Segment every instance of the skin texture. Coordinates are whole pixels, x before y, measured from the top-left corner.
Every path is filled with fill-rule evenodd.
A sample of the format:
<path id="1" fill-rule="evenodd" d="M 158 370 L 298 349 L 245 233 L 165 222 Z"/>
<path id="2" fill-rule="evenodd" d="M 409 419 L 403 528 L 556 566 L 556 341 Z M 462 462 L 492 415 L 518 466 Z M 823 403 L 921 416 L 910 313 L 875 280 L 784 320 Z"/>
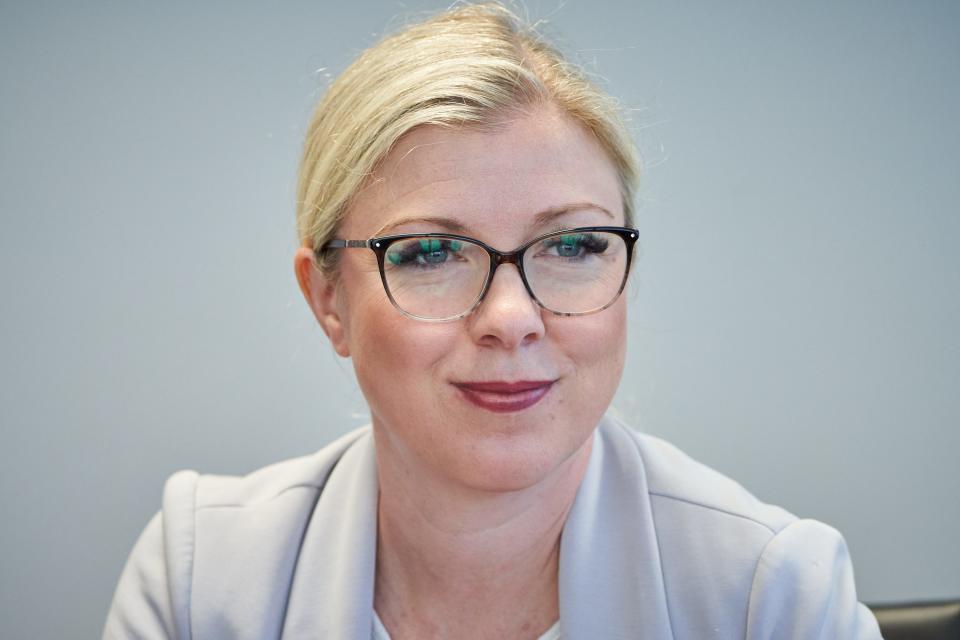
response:
<path id="1" fill-rule="evenodd" d="M 413 637 L 537 636 L 557 619 L 556 582 L 558 538 L 590 455 L 591 435 L 619 384 L 625 355 L 626 307 L 623 297 L 603 312 L 581 317 L 561 317 L 540 309 L 528 295 L 514 265 L 501 265 L 482 304 L 467 318 L 447 323 L 427 323 L 405 316 L 391 305 L 381 285 L 374 252 L 362 248 L 344 251 L 336 277 L 327 277 L 314 268 L 310 249 L 301 248 L 294 264 L 305 297 L 338 354 L 352 358 L 358 380 L 371 409 L 381 485 L 376 607 L 394 638 Z M 480 239 L 501 250 L 511 250 L 537 235 L 565 227 L 624 224 L 617 174 L 601 147 L 580 126 L 548 106 L 510 115 L 493 130 L 420 127 L 406 134 L 381 164 L 367 187 L 355 198 L 337 237 L 358 240 L 388 233 L 452 231 Z M 470 403 L 455 383 L 546 379 L 554 382 L 541 401 L 521 411 L 496 413 Z"/>

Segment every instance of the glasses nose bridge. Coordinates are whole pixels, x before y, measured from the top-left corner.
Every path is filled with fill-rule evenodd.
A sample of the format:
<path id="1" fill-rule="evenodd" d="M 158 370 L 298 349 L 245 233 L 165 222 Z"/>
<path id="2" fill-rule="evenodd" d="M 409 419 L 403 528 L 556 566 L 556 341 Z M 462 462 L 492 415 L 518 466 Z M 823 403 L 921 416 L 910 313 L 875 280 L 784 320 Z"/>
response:
<path id="1" fill-rule="evenodd" d="M 524 289 L 534 302 L 538 300 L 532 291 L 524 270 L 522 262 L 522 256 L 526 247 L 510 252 L 503 252 L 487 247 L 490 258 L 490 270 L 485 289 L 481 298 L 481 302 L 486 296 L 493 283 L 493 280 L 497 270 L 502 264 L 513 264 L 516 268 Z"/>
<path id="2" fill-rule="evenodd" d="M 523 252 L 523 248 L 512 252 L 501 252 L 494 249 L 488 249 L 491 257 L 493 271 L 502 264 L 515 264 L 522 272 L 520 260 L 520 257 Z"/>
<path id="3" fill-rule="evenodd" d="M 521 248 L 515 251 L 509 252 L 501 252 L 491 248 L 487 248 L 491 260 L 490 273 L 488 285 L 491 283 L 498 267 L 504 264 L 512 264 L 516 267 L 525 287 L 529 291 L 529 285 L 527 282 L 522 263 L 522 255 L 526 248 Z"/>

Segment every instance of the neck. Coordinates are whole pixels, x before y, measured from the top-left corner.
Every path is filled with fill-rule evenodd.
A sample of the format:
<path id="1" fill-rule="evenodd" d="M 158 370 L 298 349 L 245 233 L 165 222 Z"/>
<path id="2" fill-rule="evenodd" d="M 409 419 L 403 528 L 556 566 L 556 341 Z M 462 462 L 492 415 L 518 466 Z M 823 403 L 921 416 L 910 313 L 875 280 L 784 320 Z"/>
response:
<path id="1" fill-rule="evenodd" d="M 532 636 L 549 628 L 559 615 L 557 592 L 560 534 L 591 456 L 592 438 L 588 438 L 581 448 L 538 483 L 522 490 L 503 492 L 473 490 L 394 464 L 395 457 L 377 447 L 380 490 L 375 607 L 394 637 L 400 637 L 400 628 L 410 635 L 459 637 L 454 626 L 471 628 L 470 636 L 483 629 L 512 637 Z"/>

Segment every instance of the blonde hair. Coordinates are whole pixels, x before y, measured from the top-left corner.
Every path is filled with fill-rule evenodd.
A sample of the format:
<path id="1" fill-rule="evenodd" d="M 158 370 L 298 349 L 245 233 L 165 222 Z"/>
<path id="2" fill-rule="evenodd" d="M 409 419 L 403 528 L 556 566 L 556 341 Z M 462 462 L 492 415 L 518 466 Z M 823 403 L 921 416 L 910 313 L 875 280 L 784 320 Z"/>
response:
<path id="1" fill-rule="evenodd" d="M 299 177 L 297 219 L 300 243 L 317 249 L 332 238 L 353 198 L 399 138 L 417 126 L 430 125 L 447 127 L 494 126 L 510 111 L 551 103 L 592 133 L 609 156 L 618 173 L 627 223 L 632 219 L 633 195 L 639 171 L 635 146 L 620 117 L 617 101 L 594 86 L 581 69 L 565 60 L 562 55 L 508 9 L 497 3 L 461 6 L 404 29 L 366 50 L 334 81 L 318 105 L 308 128 Z M 320 262 L 321 269 L 333 269 L 334 257 L 325 254 Z"/>

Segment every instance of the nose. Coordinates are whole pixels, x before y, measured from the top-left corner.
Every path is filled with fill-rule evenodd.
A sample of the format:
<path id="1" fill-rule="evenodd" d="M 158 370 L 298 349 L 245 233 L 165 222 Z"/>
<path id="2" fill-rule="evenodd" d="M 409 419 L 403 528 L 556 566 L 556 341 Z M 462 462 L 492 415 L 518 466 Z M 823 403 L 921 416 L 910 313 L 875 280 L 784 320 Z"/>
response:
<path id="1" fill-rule="evenodd" d="M 472 336 L 478 344 L 514 349 L 521 345 L 541 339 L 545 332 L 541 308 L 529 294 L 515 264 L 501 264 L 496 270 L 485 296 L 480 305 L 468 319 Z"/>

